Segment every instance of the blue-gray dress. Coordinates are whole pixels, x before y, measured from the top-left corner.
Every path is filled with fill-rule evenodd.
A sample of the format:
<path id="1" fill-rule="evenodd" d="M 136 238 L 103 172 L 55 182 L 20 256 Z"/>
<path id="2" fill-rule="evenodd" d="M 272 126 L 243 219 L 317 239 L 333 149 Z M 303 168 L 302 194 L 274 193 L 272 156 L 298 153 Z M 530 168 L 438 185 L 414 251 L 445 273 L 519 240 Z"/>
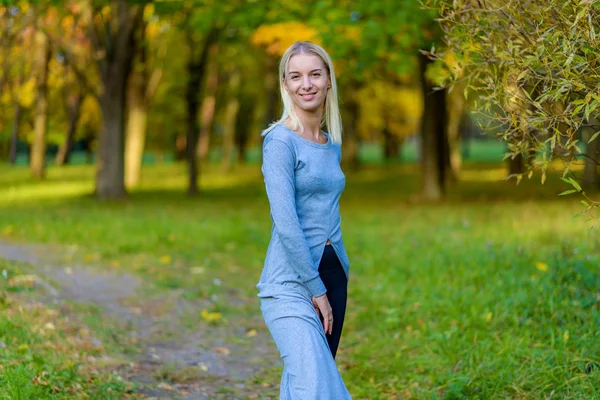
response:
<path id="1" fill-rule="evenodd" d="M 312 303 L 311 296 L 318 296 L 327 292 L 319 276 L 318 267 L 326 242 L 330 240 L 347 276 L 349 272 L 349 262 L 342 238 L 340 223 L 339 200 L 345 185 L 345 177 L 340 167 L 341 146 L 333 143 L 327 134 L 328 143 L 320 144 L 304 139 L 283 125 L 278 125 L 267 134 L 263 143 L 263 160 L 262 169 L 273 223 L 272 234 L 258 288 L 263 316 L 277 346 L 284 363 L 280 392 L 281 399 L 300 400 L 345 400 L 351 398 L 344 384 L 328 346 L 323 327 Z"/>

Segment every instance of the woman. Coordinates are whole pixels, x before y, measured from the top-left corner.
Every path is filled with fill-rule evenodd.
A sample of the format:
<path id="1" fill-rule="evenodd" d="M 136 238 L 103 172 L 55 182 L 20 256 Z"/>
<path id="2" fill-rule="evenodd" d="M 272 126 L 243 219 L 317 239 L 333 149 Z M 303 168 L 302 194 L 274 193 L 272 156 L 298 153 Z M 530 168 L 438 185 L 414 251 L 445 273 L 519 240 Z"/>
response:
<path id="1" fill-rule="evenodd" d="M 345 177 L 340 167 L 341 155 L 341 121 L 337 100 L 337 88 L 331 59 L 321 47 L 309 42 L 296 42 L 283 55 L 279 68 L 280 88 L 284 107 L 281 119 L 264 131 L 262 170 L 273 223 L 272 234 L 258 288 L 263 316 L 284 362 L 284 367 L 280 389 L 280 398 L 294 400 L 343 400 L 351 398 L 338 371 L 334 360 L 341 335 L 346 306 L 349 261 L 344 247 L 340 225 L 339 198 L 345 186 Z M 330 134 L 320 130 L 324 122 Z"/>

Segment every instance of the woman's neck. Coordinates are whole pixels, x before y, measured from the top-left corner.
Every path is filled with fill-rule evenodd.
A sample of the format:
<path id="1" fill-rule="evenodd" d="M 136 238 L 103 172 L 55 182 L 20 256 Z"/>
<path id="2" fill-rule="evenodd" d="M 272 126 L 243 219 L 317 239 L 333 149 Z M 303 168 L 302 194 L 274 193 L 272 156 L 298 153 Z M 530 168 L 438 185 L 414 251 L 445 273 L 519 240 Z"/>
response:
<path id="1" fill-rule="evenodd" d="M 318 140 L 321 135 L 321 124 L 323 112 L 321 111 L 309 112 L 296 108 L 295 111 L 297 116 L 302 124 L 304 128 L 304 134 L 310 137 L 312 137 Z"/>

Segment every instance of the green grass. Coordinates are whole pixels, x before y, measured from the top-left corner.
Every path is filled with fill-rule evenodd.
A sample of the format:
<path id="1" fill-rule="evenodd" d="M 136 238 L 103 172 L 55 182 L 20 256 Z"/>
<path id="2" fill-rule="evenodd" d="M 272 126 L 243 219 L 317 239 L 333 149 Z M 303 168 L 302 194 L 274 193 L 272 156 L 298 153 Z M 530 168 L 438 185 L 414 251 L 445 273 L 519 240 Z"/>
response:
<path id="1" fill-rule="evenodd" d="M 116 375 L 112 374 L 108 365 L 103 360 L 105 352 L 102 346 L 92 339 L 88 330 L 76 323 L 60 310 L 32 301 L 36 288 L 27 270 L 16 264 L 0 260 L 1 273 L 0 282 L 0 398 L 15 400 L 44 399 L 125 399 L 131 388 Z"/>
<path id="2" fill-rule="evenodd" d="M 502 180 L 505 174 L 502 164 L 467 164 L 460 183 L 452 188 L 445 203 L 427 204 L 418 201 L 419 175 L 414 165 L 368 166 L 356 173 L 347 172 L 347 187 L 341 200 L 342 226 L 351 264 L 348 312 L 338 362 L 350 392 L 358 399 L 600 399 L 600 276 L 598 272 L 600 245 L 597 229 L 591 230 L 583 219 L 572 219 L 582 208 L 577 197 L 556 197 L 565 187 L 553 173 L 544 186 L 536 179 L 516 185 Z M 177 164 L 145 168 L 142 186 L 125 201 L 101 204 L 88 195 L 93 187 L 92 167 L 50 168 L 47 182 L 31 182 L 27 170 L 0 167 L 0 234 L 11 240 L 70 244 L 77 249 L 75 257 L 140 273 L 166 288 L 179 288 L 187 298 L 217 297 L 214 307 L 229 324 L 241 316 L 259 315 L 255 284 L 260 274 L 270 232 L 268 205 L 257 166 L 240 167 L 230 175 L 221 174 L 216 166 L 208 166 L 202 179 L 203 196 L 193 200 L 184 196 L 185 166 Z"/>

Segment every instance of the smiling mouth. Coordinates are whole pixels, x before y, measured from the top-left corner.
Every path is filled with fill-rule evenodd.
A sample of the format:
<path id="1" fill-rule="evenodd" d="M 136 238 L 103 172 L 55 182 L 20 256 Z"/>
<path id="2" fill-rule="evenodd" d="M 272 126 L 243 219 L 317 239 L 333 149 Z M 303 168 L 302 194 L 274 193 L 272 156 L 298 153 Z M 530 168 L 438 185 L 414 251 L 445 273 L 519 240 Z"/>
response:
<path id="1" fill-rule="evenodd" d="M 299 95 L 303 98 L 307 98 L 310 99 L 314 96 L 316 95 L 316 91 L 315 93 L 301 94 Z"/>

